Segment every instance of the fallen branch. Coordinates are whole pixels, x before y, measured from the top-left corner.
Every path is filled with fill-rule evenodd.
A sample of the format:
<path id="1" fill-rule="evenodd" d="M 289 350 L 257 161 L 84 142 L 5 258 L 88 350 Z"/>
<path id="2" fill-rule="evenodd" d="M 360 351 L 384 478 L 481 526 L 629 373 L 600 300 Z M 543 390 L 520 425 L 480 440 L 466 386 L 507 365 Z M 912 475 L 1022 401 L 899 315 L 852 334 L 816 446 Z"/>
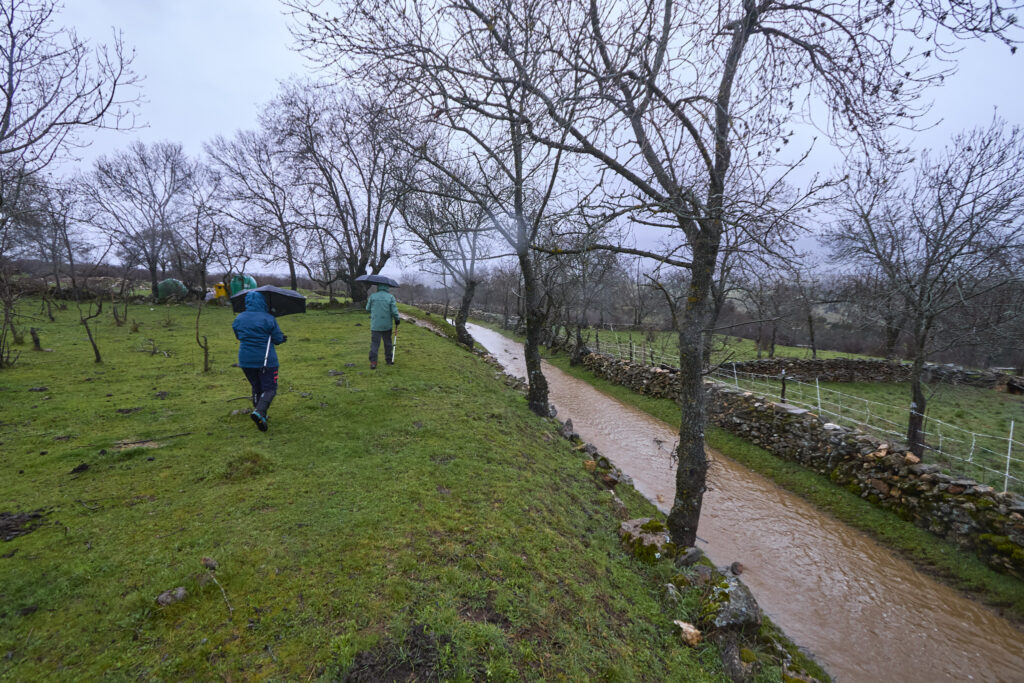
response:
<path id="1" fill-rule="evenodd" d="M 214 575 L 212 571 L 208 573 L 210 577 L 213 581 L 220 589 L 222 593 L 223 598 L 226 604 L 229 611 L 229 616 L 233 616 L 233 609 L 228 600 L 225 589 L 221 585 Z"/>
<path id="2" fill-rule="evenodd" d="M 168 436 L 156 437 L 136 441 L 126 442 L 119 442 L 115 445 L 122 447 L 138 444 L 147 443 L 163 440 L 170 439 L 192 434 L 190 431 L 185 433 L 180 433 Z"/>

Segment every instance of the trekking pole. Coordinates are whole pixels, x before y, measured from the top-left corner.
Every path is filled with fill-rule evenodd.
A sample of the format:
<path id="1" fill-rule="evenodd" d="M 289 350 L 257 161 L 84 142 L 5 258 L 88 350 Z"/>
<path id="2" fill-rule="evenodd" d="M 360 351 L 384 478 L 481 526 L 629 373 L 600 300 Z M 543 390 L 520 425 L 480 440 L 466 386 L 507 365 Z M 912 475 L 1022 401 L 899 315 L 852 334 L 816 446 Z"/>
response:
<path id="1" fill-rule="evenodd" d="M 392 344 L 392 353 L 391 360 L 393 364 L 394 362 L 397 349 L 397 342 L 398 326 L 396 325 L 394 329 Z"/>
<path id="2" fill-rule="evenodd" d="M 268 340 L 265 353 L 264 366 L 266 368 L 269 356 L 269 351 L 272 339 L 272 335 L 268 336 Z"/>

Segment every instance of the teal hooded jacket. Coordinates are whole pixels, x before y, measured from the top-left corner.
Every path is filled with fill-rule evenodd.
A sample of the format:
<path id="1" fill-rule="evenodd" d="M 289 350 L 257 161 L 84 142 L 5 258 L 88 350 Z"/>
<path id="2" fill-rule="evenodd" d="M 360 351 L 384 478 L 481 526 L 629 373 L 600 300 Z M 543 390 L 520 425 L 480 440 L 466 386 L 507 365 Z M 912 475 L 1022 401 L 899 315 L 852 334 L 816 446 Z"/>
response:
<path id="1" fill-rule="evenodd" d="M 245 295 L 245 310 L 237 315 L 232 324 L 233 331 L 239 341 L 238 366 L 244 368 L 278 367 L 275 345 L 284 343 L 285 337 L 276 320 L 268 311 L 266 301 L 261 292 L 251 291 Z"/>
<path id="2" fill-rule="evenodd" d="M 395 297 L 390 293 L 387 285 L 377 285 L 377 291 L 369 296 L 366 305 L 366 310 L 370 312 L 371 318 L 371 331 L 390 331 L 392 327 L 392 322 L 400 319 Z"/>

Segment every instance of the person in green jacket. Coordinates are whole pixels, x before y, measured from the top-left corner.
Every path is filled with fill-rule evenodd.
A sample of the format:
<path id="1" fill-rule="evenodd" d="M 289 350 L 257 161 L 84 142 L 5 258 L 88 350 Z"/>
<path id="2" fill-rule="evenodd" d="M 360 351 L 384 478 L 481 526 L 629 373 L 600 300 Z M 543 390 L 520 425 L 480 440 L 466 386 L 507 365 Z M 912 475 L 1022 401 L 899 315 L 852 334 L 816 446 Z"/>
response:
<path id="1" fill-rule="evenodd" d="M 393 365 L 392 319 L 396 328 L 401 323 L 395 297 L 391 294 L 387 285 L 377 284 L 377 291 L 369 296 L 366 305 L 366 310 L 370 312 L 371 320 L 371 344 L 369 356 L 371 369 L 376 369 L 379 346 L 383 339 L 385 349 L 385 357 L 387 365 Z"/>

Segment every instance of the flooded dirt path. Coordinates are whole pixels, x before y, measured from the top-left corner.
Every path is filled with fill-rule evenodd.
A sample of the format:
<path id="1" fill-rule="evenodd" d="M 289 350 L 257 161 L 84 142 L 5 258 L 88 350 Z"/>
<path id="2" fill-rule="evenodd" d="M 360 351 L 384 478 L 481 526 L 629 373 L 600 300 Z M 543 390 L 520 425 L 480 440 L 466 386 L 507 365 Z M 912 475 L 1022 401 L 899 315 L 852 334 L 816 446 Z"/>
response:
<path id="1" fill-rule="evenodd" d="M 797 644 L 811 652 L 837 681 L 1024 681 L 1024 634 L 993 612 L 915 570 L 912 565 L 864 535 L 716 452 L 709 451 L 712 460 L 699 530 L 699 545 L 719 567 L 738 561 L 744 566 L 743 581 L 751 588 L 763 609 Z M 669 456 L 678 437 L 674 428 L 609 396 L 545 363 L 544 372 L 560 419 L 572 418 L 574 429 L 633 479 L 637 489 L 667 514 L 674 492 L 674 471 Z M 488 329 L 471 324 L 470 333 L 514 375 L 526 376 L 521 345 Z"/>

